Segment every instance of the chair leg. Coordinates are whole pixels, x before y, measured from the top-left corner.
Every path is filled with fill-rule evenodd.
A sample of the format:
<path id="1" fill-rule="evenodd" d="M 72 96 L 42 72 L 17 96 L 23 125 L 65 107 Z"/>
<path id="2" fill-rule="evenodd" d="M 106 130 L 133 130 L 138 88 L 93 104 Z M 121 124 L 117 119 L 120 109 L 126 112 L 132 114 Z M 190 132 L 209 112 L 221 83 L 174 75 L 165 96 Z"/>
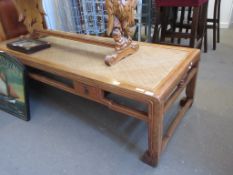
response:
<path id="1" fill-rule="evenodd" d="M 163 11 L 161 17 L 161 40 L 159 41 L 164 42 L 165 42 L 167 29 L 168 24 L 169 12 L 169 8 L 165 7 L 164 6 Z"/>
<path id="2" fill-rule="evenodd" d="M 177 25 L 176 27 L 176 25 L 178 13 L 178 7 L 174 7 L 173 9 L 172 7 L 173 17 L 173 21 L 172 28 L 172 32 L 175 32 L 176 30 Z M 171 43 L 174 43 L 174 37 L 171 38 Z"/>
<path id="3" fill-rule="evenodd" d="M 216 50 L 216 46 L 217 38 L 216 39 L 217 33 L 217 9 L 218 11 L 217 3 L 218 5 L 217 0 L 215 2 L 214 9 L 213 24 L 213 50 Z"/>
<path id="4" fill-rule="evenodd" d="M 200 11 L 199 7 L 194 7 L 193 12 L 192 24 L 191 31 L 191 35 L 190 42 L 189 46 L 192 48 L 196 47 L 195 46 L 195 41 L 197 37 L 198 22 L 199 14 L 199 9 Z"/>
<path id="5" fill-rule="evenodd" d="M 180 22 L 179 33 L 182 33 L 184 20 L 185 11 L 185 7 L 182 7 L 181 11 Z M 179 45 L 181 43 L 181 39 L 179 37 L 178 42 Z"/>
<path id="6" fill-rule="evenodd" d="M 207 53 L 208 51 L 208 35 L 207 26 L 205 30 L 206 32 L 205 31 L 204 42 L 204 52 Z"/>
<path id="7" fill-rule="evenodd" d="M 160 19 L 161 13 L 160 15 L 161 11 L 161 8 L 160 7 L 156 7 L 155 12 L 155 22 L 154 26 L 155 24 L 154 31 L 152 42 L 154 43 L 158 43 L 159 41 L 159 29 Z"/>
<path id="8" fill-rule="evenodd" d="M 206 8 L 204 8 L 204 13 L 205 13 L 204 17 L 205 17 L 203 22 L 204 24 L 205 29 L 204 30 L 204 53 L 207 53 L 208 51 L 208 29 L 207 14 L 207 7 L 208 9 L 207 5 L 208 6 L 206 3 Z"/>
<path id="9" fill-rule="evenodd" d="M 187 22 L 189 26 L 192 20 L 191 18 L 192 12 L 192 7 L 190 7 L 189 6 L 188 11 Z M 186 33 L 190 32 L 189 31 L 188 27 L 186 30 Z"/>
<path id="10" fill-rule="evenodd" d="M 151 29 L 152 23 L 151 18 L 152 20 L 152 15 L 151 8 L 152 10 L 152 6 L 151 2 L 152 4 L 151 0 L 147 0 L 148 6 L 148 12 L 149 10 L 147 20 L 147 26 L 146 24 L 147 28 L 147 42 L 151 42 Z"/>
<path id="11" fill-rule="evenodd" d="M 221 11 L 221 0 L 217 0 L 218 2 L 218 16 L 217 14 L 218 18 L 217 23 L 218 23 L 217 30 L 217 42 L 220 43 L 220 19 L 221 15 L 220 17 Z"/>
<path id="12" fill-rule="evenodd" d="M 198 48 L 202 49 L 200 48 L 202 48 L 203 40 L 204 38 L 204 45 L 205 49 L 204 52 L 207 52 L 208 48 L 208 42 L 207 38 L 208 40 L 207 25 L 207 16 L 208 6 L 208 2 L 204 4 L 203 5 L 201 8 L 201 12 L 200 23 L 198 40 L 200 41 L 199 44 Z"/>
<path id="13" fill-rule="evenodd" d="M 217 26 L 217 43 L 220 43 L 220 21 L 218 19 Z"/>

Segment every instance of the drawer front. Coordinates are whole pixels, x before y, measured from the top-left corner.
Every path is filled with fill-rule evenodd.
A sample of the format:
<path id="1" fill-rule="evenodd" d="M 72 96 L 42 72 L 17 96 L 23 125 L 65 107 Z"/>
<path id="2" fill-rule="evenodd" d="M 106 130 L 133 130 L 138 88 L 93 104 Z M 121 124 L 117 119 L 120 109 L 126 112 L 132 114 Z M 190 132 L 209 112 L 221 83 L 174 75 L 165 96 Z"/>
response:
<path id="1" fill-rule="evenodd" d="M 97 100 L 98 99 L 100 94 L 99 92 L 100 92 L 98 88 L 84 84 L 79 82 L 75 82 L 74 85 L 75 91 L 77 94 L 88 98 L 95 99 Z"/>

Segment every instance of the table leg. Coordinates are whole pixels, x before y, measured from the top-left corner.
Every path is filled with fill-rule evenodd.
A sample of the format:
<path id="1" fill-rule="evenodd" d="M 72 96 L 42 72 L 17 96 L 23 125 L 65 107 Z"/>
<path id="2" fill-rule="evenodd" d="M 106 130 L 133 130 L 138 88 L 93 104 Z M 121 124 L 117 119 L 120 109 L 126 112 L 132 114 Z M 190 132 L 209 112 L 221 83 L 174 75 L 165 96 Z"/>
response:
<path id="1" fill-rule="evenodd" d="M 162 104 L 155 102 L 154 104 L 153 102 L 152 112 L 151 110 L 150 118 L 148 122 L 148 149 L 143 156 L 142 160 L 146 163 L 152 166 L 157 166 L 159 159 L 160 158 L 163 132 L 163 117 L 164 113 Z"/>

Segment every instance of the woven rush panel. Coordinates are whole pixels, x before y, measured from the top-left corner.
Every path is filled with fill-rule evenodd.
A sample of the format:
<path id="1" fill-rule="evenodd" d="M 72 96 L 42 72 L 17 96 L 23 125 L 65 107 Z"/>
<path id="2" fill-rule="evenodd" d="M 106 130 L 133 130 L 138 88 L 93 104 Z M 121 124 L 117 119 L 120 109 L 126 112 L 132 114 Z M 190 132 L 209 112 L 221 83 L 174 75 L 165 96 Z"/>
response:
<path id="1" fill-rule="evenodd" d="M 73 41 L 54 37 L 48 37 L 42 40 L 49 41 L 53 47 L 31 55 L 44 62 L 55 65 L 60 68 L 75 74 L 83 76 L 89 78 L 97 80 L 111 83 L 112 82 L 119 82 L 122 84 L 129 85 L 132 87 L 153 91 L 160 82 L 177 66 L 187 57 L 190 52 L 176 49 L 166 48 L 161 46 L 149 45 L 141 45 L 139 51 L 135 54 L 130 56 L 111 67 L 105 66 L 104 59 L 107 54 L 111 54 L 114 50 L 110 48 L 102 47 Z"/>
<path id="2" fill-rule="evenodd" d="M 49 49 L 33 54 L 35 57 L 50 64 L 56 65 L 61 68 L 72 73 L 84 76 L 85 77 L 95 79 L 100 81 L 119 82 L 123 84 L 129 85 L 134 87 L 153 91 L 158 84 L 180 63 L 188 56 L 189 52 L 185 51 L 165 48 L 157 46 L 151 46 L 141 45 L 139 51 L 135 54 L 128 57 L 115 65 L 111 67 L 106 66 L 104 62 L 104 57 L 108 54 L 113 53 L 113 49 L 109 48 L 92 45 L 68 40 L 59 38 L 49 37 L 43 40 L 49 41 L 53 46 Z"/>

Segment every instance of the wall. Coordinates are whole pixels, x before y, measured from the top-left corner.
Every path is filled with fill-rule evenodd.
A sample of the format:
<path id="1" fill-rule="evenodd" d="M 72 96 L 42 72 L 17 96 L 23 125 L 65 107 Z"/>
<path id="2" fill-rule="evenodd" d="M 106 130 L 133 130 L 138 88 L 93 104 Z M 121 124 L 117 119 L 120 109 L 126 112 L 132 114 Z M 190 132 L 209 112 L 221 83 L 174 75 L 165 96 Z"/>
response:
<path id="1" fill-rule="evenodd" d="M 232 15 L 231 22 L 231 26 L 233 26 L 233 11 L 232 9 L 232 13 L 231 17 Z"/>
<path id="2" fill-rule="evenodd" d="M 224 28 L 228 28 L 231 24 L 233 21 L 233 16 L 231 19 L 232 14 L 233 4 L 233 0 L 222 0 L 221 5 L 221 27 Z M 215 0 L 209 0 L 209 10 L 208 14 L 209 18 L 213 17 L 213 13 L 214 5 Z"/>

